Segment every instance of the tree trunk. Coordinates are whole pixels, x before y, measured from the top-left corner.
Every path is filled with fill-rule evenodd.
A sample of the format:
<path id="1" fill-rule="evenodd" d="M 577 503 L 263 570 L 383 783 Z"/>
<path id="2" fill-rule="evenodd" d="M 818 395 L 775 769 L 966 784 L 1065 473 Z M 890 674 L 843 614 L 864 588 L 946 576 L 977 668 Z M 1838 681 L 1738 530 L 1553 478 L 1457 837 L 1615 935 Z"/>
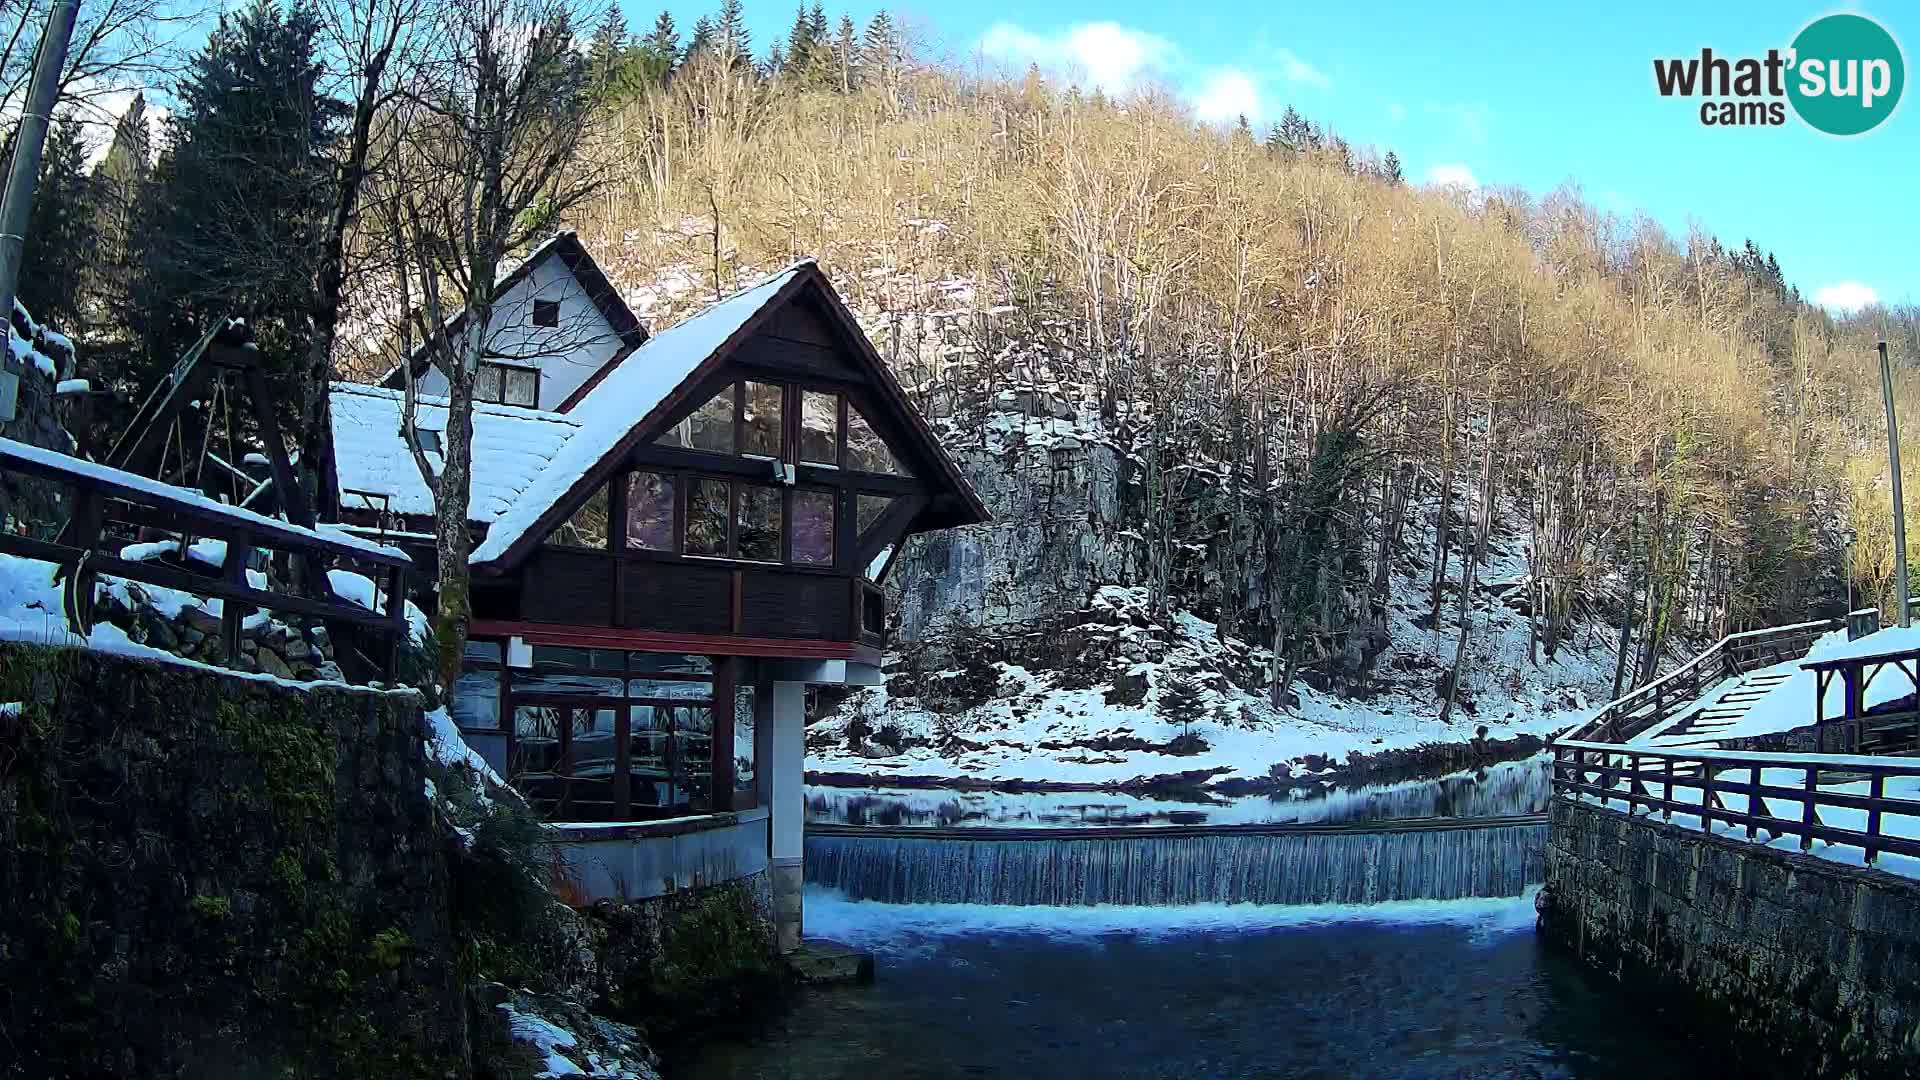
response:
<path id="1" fill-rule="evenodd" d="M 1456 655 L 1452 666 L 1447 693 L 1440 716 L 1441 723 L 1450 724 L 1460 685 L 1470 635 L 1472 598 L 1474 593 L 1478 566 L 1484 558 L 1489 535 L 1492 511 L 1494 450 L 1496 440 L 1495 415 L 1490 407 L 1488 430 L 1482 465 L 1480 509 L 1481 519 L 1474 535 L 1474 545 L 1463 566 Z"/>

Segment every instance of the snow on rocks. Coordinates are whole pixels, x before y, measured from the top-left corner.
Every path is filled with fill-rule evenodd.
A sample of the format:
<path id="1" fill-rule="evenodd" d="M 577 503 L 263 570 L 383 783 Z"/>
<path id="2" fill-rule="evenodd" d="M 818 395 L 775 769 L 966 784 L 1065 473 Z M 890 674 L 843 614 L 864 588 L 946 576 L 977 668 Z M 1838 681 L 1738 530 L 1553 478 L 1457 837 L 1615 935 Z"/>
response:
<path id="1" fill-rule="evenodd" d="M 494 1007 L 508 1040 L 526 1056 L 537 1080 L 580 1078 L 587 1080 L 659 1080 L 657 1061 L 636 1029 L 592 1014 L 560 997 L 510 989 L 497 983 L 486 987 L 483 992 L 500 1000 Z"/>

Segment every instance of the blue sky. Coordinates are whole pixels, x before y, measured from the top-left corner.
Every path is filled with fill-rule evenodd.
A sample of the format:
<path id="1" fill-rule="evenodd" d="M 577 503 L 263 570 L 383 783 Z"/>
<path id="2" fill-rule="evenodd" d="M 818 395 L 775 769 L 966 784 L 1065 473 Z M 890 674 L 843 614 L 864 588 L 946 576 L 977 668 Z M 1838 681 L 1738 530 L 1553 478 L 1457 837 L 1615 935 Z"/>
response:
<path id="1" fill-rule="evenodd" d="M 1539 194 L 1572 180 L 1596 206 L 1626 215 L 1643 210 L 1678 235 L 1694 220 L 1731 245 L 1750 237 L 1777 256 L 1790 282 L 1837 308 L 1875 297 L 1887 303 L 1920 302 L 1920 106 L 1904 101 L 1893 117 L 1862 138 L 1832 139 L 1789 118 L 1786 127 L 1712 128 L 1700 124 L 1697 100 L 1661 99 L 1653 89 L 1652 58 L 1697 55 L 1702 45 L 1734 58 L 1786 46 L 1805 22 L 1834 10 L 1853 10 L 1875 17 L 1901 41 L 1911 67 L 1920 38 L 1920 5 L 1718 4 L 1632 0 L 1581 6 L 1528 3 L 1277 3 L 1257 8 L 1239 3 L 1070 0 L 1041 6 L 974 0 L 918 0 L 901 11 L 938 53 L 1023 70 L 1028 62 L 1117 92 L 1150 79 L 1175 87 L 1203 117 L 1229 122 L 1242 111 L 1261 127 L 1290 104 L 1357 143 L 1395 150 L 1415 183 L 1440 179 L 1522 187 Z M 784 34 L 794 15 L 790 0 L 745 0 L 756 52 Z M 658 9 L 643 0 L 622 0 L 632 28 L 643 33 Z M 714 4 L 669 4 L 683 35 Z M 832 19 L 845 9 L 861 25 L 882 4 L 827 5 Z"/>

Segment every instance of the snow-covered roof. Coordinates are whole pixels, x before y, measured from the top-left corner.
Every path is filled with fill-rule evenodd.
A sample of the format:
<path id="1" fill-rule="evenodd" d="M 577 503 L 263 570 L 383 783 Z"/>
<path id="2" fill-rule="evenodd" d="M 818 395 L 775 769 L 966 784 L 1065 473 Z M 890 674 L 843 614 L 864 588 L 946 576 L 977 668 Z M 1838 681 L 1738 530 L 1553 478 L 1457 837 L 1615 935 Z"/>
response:
<path id="1" fill-rule="evenodd" d="M 493 522 L 486 538 L 472 553 L 471 562 L 482 563 L 497 559 L 538 521 L 544 511 L 562 498 L 664 400 L 814 261 L 807 259 L 792 264 L 755 286 L 736 293 L 650 339 L 605 375 L 563 418 L 578 423 L 573 436 L 553 455 L 547 467 Z"/>
<path id="2" fill-rule="evenodd" d="M 385 509 L 398 514 L 429 516 L 435 511 L 433 498 L 399 429 L 404 392 L 361 384 L 339 382 L 332 385 L 331 420 L 337 482 L 343 509 Z M 475 404 L 470 518 L 475 522 L 492 523 L 512 508 L 578 428 L 574 418 L 557 413 L 493 404 Z M 446 398 L 421 396 L 417 423 L 424 430 L 444 431 L 447 417 Z M 384 508 L 377 500 L 370 506 L 360 491 L 387 496 Z M 428 453 L 429 462 L 438 470 L 443 465 L 439 453 Z"/>

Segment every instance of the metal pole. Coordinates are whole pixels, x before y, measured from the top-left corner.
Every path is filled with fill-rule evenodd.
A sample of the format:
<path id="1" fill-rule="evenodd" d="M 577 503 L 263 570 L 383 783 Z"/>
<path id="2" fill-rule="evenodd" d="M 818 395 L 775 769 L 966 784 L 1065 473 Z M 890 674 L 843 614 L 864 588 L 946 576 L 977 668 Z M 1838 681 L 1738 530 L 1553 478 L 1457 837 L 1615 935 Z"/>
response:
<path id="1" fill-rule="evenodd" d="M 1894 403 L 1891 372 L 1886 343 L 1880 340 L 1877 345 L 1886 418 L 1890 467 L 1898 612 L 1898 625 L 1903 628 L 1910 626 L 1906 542 L 1898 430 Z"/>
<path id="2" fill-rule="evenodd" d="M 59 83 L 77 13 L 78 0 L 54 0 L 47 17 L 25 106 L 16 134 L 13 154 L 0 207 L 0 312 L 11 320 L 26 231 L 51 112 L 59 94 Z M 0 419 L 13 418 L 15 394 L 8 392 L 0 402 Z M 17 381 L 11 387 L 17 394 Z"/>

